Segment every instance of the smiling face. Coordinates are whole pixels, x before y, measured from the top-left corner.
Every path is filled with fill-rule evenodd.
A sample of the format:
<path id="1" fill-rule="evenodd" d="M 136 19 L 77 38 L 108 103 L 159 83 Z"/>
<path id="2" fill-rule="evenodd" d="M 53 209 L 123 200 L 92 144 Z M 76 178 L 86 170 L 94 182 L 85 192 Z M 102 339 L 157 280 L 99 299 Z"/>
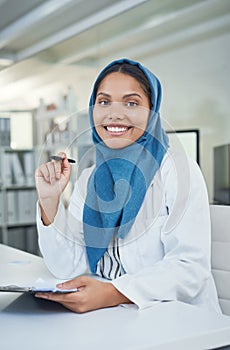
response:
<path id="1" fill-rule="evenodd" d="M 148 123 L 150 108 L 149 99 L 138 81 L 130 75 L 118 72 L 114 72 L 107 75 L 101 82 L 97 91 L 93 115 L 94 124 L 97 132 L 100 137 L 109 148 L 122 148 L 126 147 L 137 140 L 143 135 Z"/>

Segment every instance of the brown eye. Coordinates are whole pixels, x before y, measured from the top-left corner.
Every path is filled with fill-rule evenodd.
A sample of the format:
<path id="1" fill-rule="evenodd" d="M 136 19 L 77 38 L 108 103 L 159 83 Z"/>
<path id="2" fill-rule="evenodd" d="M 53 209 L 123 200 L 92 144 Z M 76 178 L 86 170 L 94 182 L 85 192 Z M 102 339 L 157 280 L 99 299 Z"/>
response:
<path id="1" fill-rule="evenodd" d="M 138 106 L 138 103 L 134 101 L 130 101 L 126 103 L 126 106 L 130 107 L 134 107 Z"/>
<path id="2" fill-rule="evenodd" d="M 106 106 L 109 105 L 109 101 L 105 100 L 102 100 L 98 101 L 98 104 L 102 106 Z"/>

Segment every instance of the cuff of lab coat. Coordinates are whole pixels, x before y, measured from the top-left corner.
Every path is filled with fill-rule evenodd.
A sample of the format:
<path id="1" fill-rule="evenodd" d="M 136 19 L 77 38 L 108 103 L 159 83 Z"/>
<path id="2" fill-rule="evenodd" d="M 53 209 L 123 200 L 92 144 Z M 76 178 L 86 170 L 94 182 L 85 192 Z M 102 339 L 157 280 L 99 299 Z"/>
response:
<path id="1" fill-rule="evenodd" d="M 62 230 L 62 233 L 64 228 L 65 222 L 63 219 L 63 218 L 65 214 L 65 209 L 63 204 L 61 200 L 59 203 L 58 210 L 55 217 L 53 222 L 49 225 L 44 225 L 44 224 L 41 218 L 41 209 L 38 201 L 37 200 L 36 219 L 37 225 L 39 229 L 39 232 L 47 232 L 54 227 L 55 227 L 56 230 Z"/>
<path id="2" fill-rule="evenodd" d="M 160 300 L 150 300 L 146 298 L 142 290 L 142 292 L 138 291 L 138 290 L 135 285 L 135 276 L 133 275 L 126 274 L 112 281 L 112 283 L 117 290 L 124 295 L 135 304 L 136 304 L 139 310 L 145 309 L 153 306 L 161 302 Z"/>

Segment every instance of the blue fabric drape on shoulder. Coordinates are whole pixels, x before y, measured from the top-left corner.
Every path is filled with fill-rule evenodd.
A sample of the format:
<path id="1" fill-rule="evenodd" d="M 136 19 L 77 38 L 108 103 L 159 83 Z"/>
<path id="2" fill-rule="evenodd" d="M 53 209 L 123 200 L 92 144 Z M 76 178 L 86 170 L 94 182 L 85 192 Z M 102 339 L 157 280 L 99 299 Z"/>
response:
<path id="1" fill-rule="evenodd" d="M 156 76 L 150 71 L 137 62 L 125 58 L 114 61 L 104 68 L 97 78 L 112 65 L 125 62 L 131 65 L 137 65 L 145 74 L 149 82 L 151 90 L 152 108 L 150 112 L 147 128 L 142 136 L 134 143 L 124 148 L 118 149 L 112 149 L 106 146 L 98 135 L 94 127 L 93 118 L 93 107 L 95 103 L 95 91 L 94 87 L 90 100 L 89 107 L 89 116 L 92 129 L 92 135 L 96 150 L 96 166 L 88 181 L 86 199 L 83 212 L 83 220 L 84 236 L 89 264 L 92 273 L 96 272 L 97 264 L 107 249 L 112 237 L 125 238 L 129 232 L 144 200 L 146 192 L 158 169 L 168 148 L 168 138 L 161 125 L 159 110 L 162 96 L 162 92 L 160 83 Z"/>

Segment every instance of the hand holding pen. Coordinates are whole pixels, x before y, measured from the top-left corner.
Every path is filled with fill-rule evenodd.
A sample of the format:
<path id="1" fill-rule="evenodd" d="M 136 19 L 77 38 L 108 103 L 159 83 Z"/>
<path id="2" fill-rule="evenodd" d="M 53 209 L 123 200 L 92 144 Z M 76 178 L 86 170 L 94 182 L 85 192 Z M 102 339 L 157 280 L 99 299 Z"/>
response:
<path id="1" fill-rule="evenodd" d="M 52 222 L 56 214 L 61 193 L 63 192 L 67 185 L 69 181 L 71 172 L 71 166 L 70 162 L 74 162 L 69 160 L 64 152 L 60 152 L 58 155 L 52 156 L 52 160 L 46 163 L 42 164 L 36 169 L 35 174 L 35 178 L 39 201 L 43 213 L 42 218 L 44 223 L 48 224 Z"/>
<path id="2" fill-rule="evenodd" d="M 56 184 L 59 188 L 59 192 L 65 188 L 69 180 L 71 171 L 71 166 L 70 162 L 73 162 L 73 160 L 69 161 L 65 153 L 61 152 L 57 154 L 59 155 L 51 156 L 51 161 L 48 162 L 40 165 L 36 170 L 35 175 L 38 181 L 39 181 L 38 186 L 38 190 L 41 189 L 41 185 L 46 185 L 46 187 L 53 186 Z"/>

